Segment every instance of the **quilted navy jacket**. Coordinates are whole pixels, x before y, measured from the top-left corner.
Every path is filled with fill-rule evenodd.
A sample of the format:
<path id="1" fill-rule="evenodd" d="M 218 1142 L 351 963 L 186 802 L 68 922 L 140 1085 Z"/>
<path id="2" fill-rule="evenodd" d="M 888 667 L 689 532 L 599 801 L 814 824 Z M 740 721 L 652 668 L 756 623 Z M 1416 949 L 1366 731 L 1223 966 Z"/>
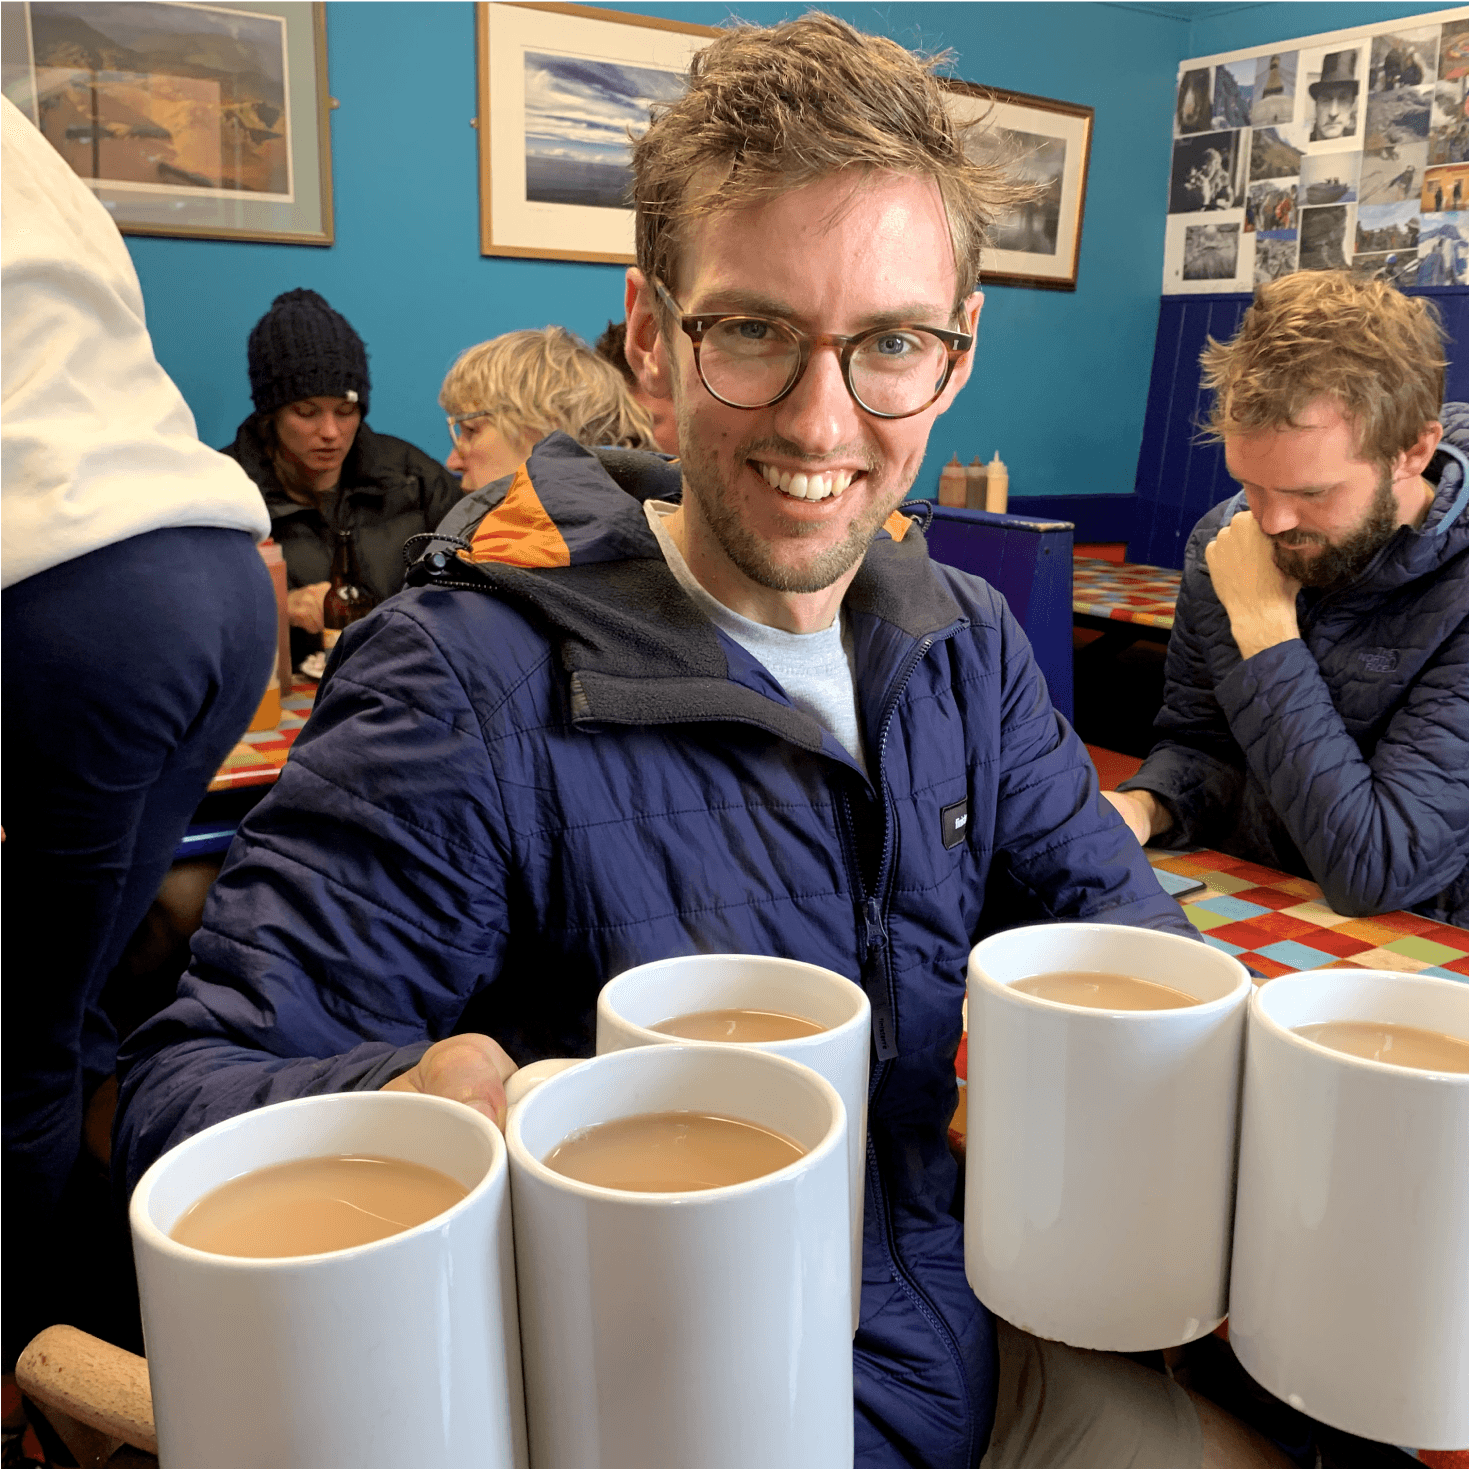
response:
<path id="1" fill-rule="evenodd" d="M 1422 528 L 1401 527 L 1352 585 L 1330 593 L 1304 589 L 1297 598 L 1301 637 L 1241 661 L 1224 609 L 1213 591 L 1203 551 L 1220 526 L 1246 506 L 1242 493 L 1207 512 L 1189 540 L 1176 620 L 1167 655 L 1165 704 L 1155 724 L 1162 738 L 1137 774 L 1118 788 L 1152 790 L 1171 808 L 1176 824 L 1156 845 L 1204 844 L 1315 880 L 1336 912 L 1353 917 L 1410 907 L 1437 920 L 1469 927 L 1469 474 L 1469 405 L 1445 404 L 1445 443 L 1427 472 L 1438 492 Z"/>
<path id="2" fill-rule="evenodd" d="M 972 1469 L 987 1446 L 997 1381 L 992 1323 L 965 1283 L 954 1163 L 947 1148 L 968 949 L 989 931 L 1050 917 L 1091 918 L 1193 933 L 1098 790 L 1084 747 L 1053 710 L 1025 638 L 998 595 L 981 581 L 929 561 L 921 534 L 900 515 L 877 537 L 847 597 L 860 672 L 860 708 L 873 780 L 740 648 L 705 621 L 669 573 L 634 495 L 678 495 L 678 470 L 642 456 L 643 481 L 624 494 L 594 456 L 559 434 L 541 444 L 475 538 L 477 562 L 427 555 L 406 590 L 342 636 L 313 714 L 273 792 L 247 818 L 213 891 L 177 1001 L 128 1042 L 115 1156 L 130 1185 L 161 1151 L 208 1124 L 252 1107 L 304 1094 L 379 1086 L 414 1062 L 428 1042 L 462 1029 L 495 1035 L 517 1060 L 593 1052 L 595 995 L 608 976 L 658 957 L 702 951 L 772 952 L 830 967 L 865 985 L 875 1017 L 861 1329 L 855 1343 L 858 1464 Z M 946 846 L 942 811 L 967 801 L 966 832 Z"/>

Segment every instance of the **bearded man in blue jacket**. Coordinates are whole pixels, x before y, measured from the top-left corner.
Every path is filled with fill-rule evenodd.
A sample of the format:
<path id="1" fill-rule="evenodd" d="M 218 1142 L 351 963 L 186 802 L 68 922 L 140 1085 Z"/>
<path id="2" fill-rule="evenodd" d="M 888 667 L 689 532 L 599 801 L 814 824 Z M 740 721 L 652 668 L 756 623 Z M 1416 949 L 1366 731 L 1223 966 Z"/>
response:
<path id="1" fill-rule="evenodd" d="M 1190 539 L 1166 667 L 1159 741 L 1138 773 L 1109 794 L 1141 841 L 1167 846 L 1207 845 L 1315 880 L 1336 912 L 1355 918 L 1407 907 L 1446 924 L 1469 924 L 1469 404 L 1441 404 L 1445 364 L 1442 334 L 1430 302 L 1345 272 L 1299 272 L 1261 287 L 1235 339 L 1204 351 L 1205 383 L 1215 391 L 1211 425 L 1242 492 L 1204 515 Z"/>
<path id="2" fill-rule="evenodd" d="M 389 1086 L 458 1098 L 499 1120 L 516 1063 L 593 1051 L 595 997 L 604 980 L 643 961 L 700 951 L 783 954 L 838 970 L 864 986 L 875 1016 L 861 1321 L 854 1345 L 856 1461 L 865 1468 L 993 1469 L 1277 1463 L 1166 1378 L 1122 1359 L 1045 1344 L 994 1324 L 965 1281 L 954 1162 L 947 1147 L 968 950 L 983 935 L 1027 920 L 1090 919 L 1192 932 L 1097 786 L 1083 747 L 1053 709 L 1025 638 L 995 591 L 929 559 L 916 522 L 900 512 L 933 425 L 970 374 L 980 243 L 1009 186 L 966 154 L 930 69 L 901 48 L 812 13 L 771 30 L 733 28 L 698 56 L 686 96 L 665 108 L 634 149 L 639 267 L 628 274 L 628 358 L 648 391 L 673 401 L 684 459 L 593 453 L 555 434 L 462 518 L 463 554 L 431 545 L 402 593 L 342 635 L 312 718 L 276 788 L 246 822 L 214 891 L 178 1000 L 130 1044 L 116 1154 L 130 1182 L 166 1147 L 224 1116 L 302 1094 Z"/>

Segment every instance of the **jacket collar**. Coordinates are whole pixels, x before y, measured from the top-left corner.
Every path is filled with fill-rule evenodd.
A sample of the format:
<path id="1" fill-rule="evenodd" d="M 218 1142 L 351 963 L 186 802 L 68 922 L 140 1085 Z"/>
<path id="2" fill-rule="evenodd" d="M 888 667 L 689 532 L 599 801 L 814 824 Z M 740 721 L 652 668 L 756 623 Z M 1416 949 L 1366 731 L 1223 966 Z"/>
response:
<path id="1" fill-rule="evenodd" d="M 436 537 L 409 570 L 407 584 L 478 589 L 529 609 L 548 628 L 562 666 L 571 679 L 574 718 L 640 725 L 701 718 L 731 718 L 759 724 L 806 748 L 821 748 L 823 731 L 813 718 L 771 697 L 771 680 L 745 652 L 722 637 L 688 598 L 668 568 L 642 509 L 642 499 L 681 497 L 677 465 L 653 454 L 586 449 L 559 432 L 538 444 L 502 498 L 456 545 Z M 843 604 L 854 615 L 879 619 L 906 635 L 897 640 L 903 647 L 953 624 L 961 615 L 956 601 L 934 572 L 915 520 L 896 514 L 874 539 Z"/>

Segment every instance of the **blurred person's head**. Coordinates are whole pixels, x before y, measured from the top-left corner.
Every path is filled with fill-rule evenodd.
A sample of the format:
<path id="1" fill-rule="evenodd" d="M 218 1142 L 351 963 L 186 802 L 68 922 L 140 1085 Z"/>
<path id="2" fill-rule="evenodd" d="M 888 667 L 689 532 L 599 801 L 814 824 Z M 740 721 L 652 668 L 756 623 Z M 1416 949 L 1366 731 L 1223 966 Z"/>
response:
<path id="1" fill-rule="evenodd" d="M 439 401 L 449 418 L 454 447 L 446 466 L 461 476 L 462 489 L 470 492 L 514 472 L 536 442 L 559 429 L 586 446 L 654 447 L 652 419 L 631 394 L 620 372 L 573 334 L 558 325 L 540 329 L 511 332 L 469 348 L 454 362 L 442 385 Z"/>
<path id="2" fill-rule="evenodd" d="M 676 413 L 670 396 L 656 396 L 645 389 L 628 363 L 625 350 L 626 325 L 625 321 L 610 322 L 595 344 L 597 353 L 619 370 L 629 391 L 648 413 L 652 421 L 654 440 L 661 451 L 676 457 L 678 453 Z"/>
<path id="3" fill-rule="evenodd" d="M 316 292 L 300 288 L 279 295 L 250 332 L 247 348 L 248 368 L 257 423 L 285 488 L 294 491 L 326 490 L 335 485 L 369 405 L 370 383 L 365 345 L 350 324 Z"/>
<path id="4" fill-rule="evenodd" d="M 1013 202 L 1028 195 L 1002 166 L 971 156 L 935 71 L 943 58 L 924 58 L 826 14 L 812 12 L 769 29 L 741 25 L 723 33 L 693 58 L 687 90 L 675 101 L 654 104 L 651 126 L 633 145 L 636 267 L 628 273 L 626 354 L 645 391 L 674 399 L 685 494 L 669 528 L 705 586 L 781 626 L 824 613 L 827 591 L 843 592 L 877 530 L 907 494 L 922 461 L 930 429 L 967 378 L 981 299 L 976 288 L 988 226 Z M 816 592 L 822 604 L 789 602 Z"/>
<path id="5" fill-rule="evenodd" d="M 1233 341 L 1210 341 L 1202 357 L 1204 383 L 1215 395 L 1207 432 L 1224 445 L 1229 472 L 1241 483 L 1260 528 L 1272 539 L 1277 566 L 1305 586 L 1340 586 L 1355 578 L 1400 525 L 1420 523 L 1432 495 L 1421 477 L 1441 437 L 1439 418 L 1446 364 L 1441 326 L 1429 300 L 1405 296 L 1385 281 L 1358 277 L 1346 271 L 1301 271 L 1261 286 Z"/>

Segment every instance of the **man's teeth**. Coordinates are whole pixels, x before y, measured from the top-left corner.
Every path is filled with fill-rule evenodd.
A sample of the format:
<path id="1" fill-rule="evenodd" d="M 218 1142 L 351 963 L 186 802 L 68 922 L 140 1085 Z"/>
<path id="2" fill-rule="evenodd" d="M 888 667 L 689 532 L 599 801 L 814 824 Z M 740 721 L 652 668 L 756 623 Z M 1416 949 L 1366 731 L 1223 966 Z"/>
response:
<path id="1" fill-rule="evenodd" d="M 843 470 L 826 473 L 811 474 L 781 470 L 769 464 L 757 463 L 756 466 L 764 479 L 773 487 L 790 497 L 812 501 L 821 500 L 830 496 L 840 496 L 852 482 L 856 471 Z"/>

